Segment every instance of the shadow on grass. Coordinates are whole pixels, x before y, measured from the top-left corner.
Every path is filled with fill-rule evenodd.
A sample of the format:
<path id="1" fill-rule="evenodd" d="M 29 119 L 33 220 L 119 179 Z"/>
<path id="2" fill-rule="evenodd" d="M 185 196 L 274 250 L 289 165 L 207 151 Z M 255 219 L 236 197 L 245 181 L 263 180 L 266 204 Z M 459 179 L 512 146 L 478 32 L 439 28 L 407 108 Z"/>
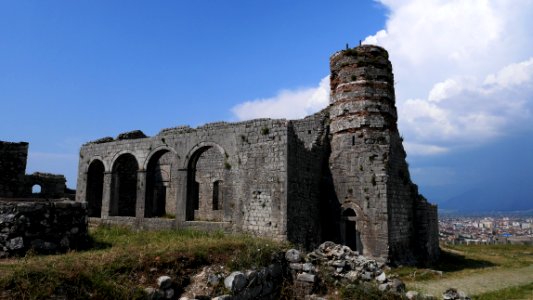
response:
<path id="1" fill-rule="evenodd" d="M 98 250 L 100 250 L 107 249 L 112 247 L 112 244 L 108 242 L 105 242 L 98 240 L 91 236 L 89 236 L 87 242 L 83 245 L 82 249 L 78 249 L 81 251 Z"/>
<path id="2" fill-rule="evenodd" d="M 491 262 L 486 260 L 482 260 L 467 258 L 465 256 L 442 249 L 441 250 L 440 258 L 433 267 L 439 270 L 446 272 L 454 272 L 463 270 L 468 269 L 478 269 L 497 266 L 497 265 Z"/>

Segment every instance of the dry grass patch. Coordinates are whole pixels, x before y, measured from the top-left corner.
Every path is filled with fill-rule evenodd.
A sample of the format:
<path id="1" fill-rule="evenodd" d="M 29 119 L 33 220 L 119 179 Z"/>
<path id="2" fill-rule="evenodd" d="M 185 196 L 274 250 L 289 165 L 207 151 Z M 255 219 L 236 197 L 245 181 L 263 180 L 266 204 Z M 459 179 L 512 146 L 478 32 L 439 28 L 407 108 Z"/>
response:
<path id="1" fill-rule="evenodd" d="M 260 266 L 269 262 L 273 254 L 288 246 L 286 244 L 243 235 L 235 236 L 225 235 L 221 232 L 209 233 L 189 230 L 171 231 L 133 231 L 125 227 L 99 227 L 91 230 L 93 245 L 92 249 L 86 251 L 72 252 L 60 255 L 39 256 L 30 254 L 23 258 L 3 260 L 0 264 L 0 290 L 4 291 L 0 298 L 5 297 L 25 299 L 46 298 L 55 295 L 78 299 L 89 298 L 129 299 L 142 297 L 142 287 L 153 286 L 158 275 L 168 274 L 177 278 L 180 286 L 184 287 L 188 282 L 188 277 L 202 266 L 214 263 L 223 264 L 232 269 Z"/>

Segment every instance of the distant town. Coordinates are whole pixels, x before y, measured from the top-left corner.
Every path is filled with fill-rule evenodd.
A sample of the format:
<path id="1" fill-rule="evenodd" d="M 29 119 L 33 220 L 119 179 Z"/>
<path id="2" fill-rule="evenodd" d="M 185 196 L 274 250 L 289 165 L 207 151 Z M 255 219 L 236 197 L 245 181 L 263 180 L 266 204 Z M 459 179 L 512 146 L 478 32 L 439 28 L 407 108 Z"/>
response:
<path id="1" fill-rule="evenodd" d="M 441 243 L 450 244 L 522 244 L 533 245 L 533 216 L 442 216 L 439 220 L 439 238 Z"/>

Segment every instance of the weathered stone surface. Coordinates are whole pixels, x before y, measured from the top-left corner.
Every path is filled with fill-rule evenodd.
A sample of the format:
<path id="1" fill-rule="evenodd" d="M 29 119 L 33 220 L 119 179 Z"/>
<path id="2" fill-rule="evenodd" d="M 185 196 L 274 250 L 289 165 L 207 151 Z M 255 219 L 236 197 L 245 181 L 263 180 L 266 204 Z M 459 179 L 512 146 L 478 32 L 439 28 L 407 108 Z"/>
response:
<path id="1" fill-rule="evenodd" d="M 316 282 L 316 276 L 313 274 L 308 273 L 304 272 L 297 275 L 297 280 L 305 282 L 313 283 Z"/>
<path id="2" fill-rule="evenodd" d="M 164 290 L 165 289 L 169 288 L 172 284 L 172 278 L 169 276 L 164 275 L 157 278 L 157 284 L 159 288 Z"/>
<path id="3" fill-rule="evenodd" d="M 414 299 L 420 294 L 416 291 L 407 291 L 406 293 L 406 297 L 411 300 L 412 299 Z"/>
<path id="4" fill-rule="evenodd" d="M 246 277 L 242 272 L 236 271 L 235 271 L 225 278 L 224 283 L 225 287 L 230 290 L 233 291 L 239 291 L 243 289 L 246 285 L 247 281 Z"/>
<path id="5" fill-rule="evenodd" d="M 459 291 L 453 288 L 450 288 L 446 290 L 442 295 L 443 300 L 469 300 L 470 298 L 463 291 Z"/>
<path id="6" fill-rule="evenodd" d="M 58 201 L 40 201 L 36 199 L 31 201 L 8 201 L 4 200 L 0 201 L 0 249 L 3 249 L 4 255 L 23 254 L 28 250 L 31 249 L 38 253 L 45 253 L 64 252 L 70 249 L 81 249 L 87 246 L 88 242 L 88 235 L 87 212 L 85 204 L 68 200 Z"/>
<path id="7" fill-rule="evenodd" d="M 342 261 L 347 253 L 355 253 L 401 264 L 428 263 L 439 257 L 437 208 L 426 201 L 410 178 L 406 157 L 397 125 L 392 65 L 385 50 L 379 46 L 364 45 L 334 53 L 330 59 L 330 106 L 322 111 L 300 120 L 260 119 L 236 123 L 216 122 L 193 128 L 183 126 L 162 130 L 157 136 L 147 137 L 139 131 L 122 134 L 115 140 L 84 145 L 80 151 L 77 201 L 90 203 L 91 215 L 104 223 L 127 224 L 144 228 L 163 228 L 190 227 L 248 233 L 292 242 L 306 249 L 311 249 L 326 239 L 346 245 L 329 254 Z M 332 263 L 337 273 L 343 273 L 352 266 Z M 364 271 L 374 273 L 373 266 L 367 266 Z M 172 221 L 163 220 L 163 216 L 174 216 Z M 295 258 L 290 263 L 301 262 Z"/>
<path id="8" fill-rule="evenodd" d="M 291 249 L 286 251 L 285 256 L 286 260 L 291 263 L 296 263 L 300 262 L 301 258 L 301 256 L 300 251 L 299 251 L 295 249 Z"/>

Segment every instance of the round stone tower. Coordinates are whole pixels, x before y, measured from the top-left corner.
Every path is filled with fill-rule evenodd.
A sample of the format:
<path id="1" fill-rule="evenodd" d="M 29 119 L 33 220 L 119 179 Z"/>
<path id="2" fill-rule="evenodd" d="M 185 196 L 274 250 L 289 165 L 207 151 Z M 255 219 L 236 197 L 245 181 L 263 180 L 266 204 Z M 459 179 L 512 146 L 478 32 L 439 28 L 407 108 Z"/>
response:
<path id="1" fill-rule="evenodd" d="M 330 59 L 331 77 L 330 115 L 331 153 L 329 162 L 336 200 L 341 210 L 337 220 L 339 239 L 345 244 L 367 256 L 392 258 L 405 255 L 407 260 L 412 257 L 411 253 L 405 253 L 405 247 L 409 251 L 413 230 L 413 192 L 405 159 L 405 154 L 397 128 L 397 116 L 394 91 L 394 79 L 387 51 L 378 46 L 365 45 L 337 52 Z M 399 227 L 393 227 L 397 222 Z"/>

